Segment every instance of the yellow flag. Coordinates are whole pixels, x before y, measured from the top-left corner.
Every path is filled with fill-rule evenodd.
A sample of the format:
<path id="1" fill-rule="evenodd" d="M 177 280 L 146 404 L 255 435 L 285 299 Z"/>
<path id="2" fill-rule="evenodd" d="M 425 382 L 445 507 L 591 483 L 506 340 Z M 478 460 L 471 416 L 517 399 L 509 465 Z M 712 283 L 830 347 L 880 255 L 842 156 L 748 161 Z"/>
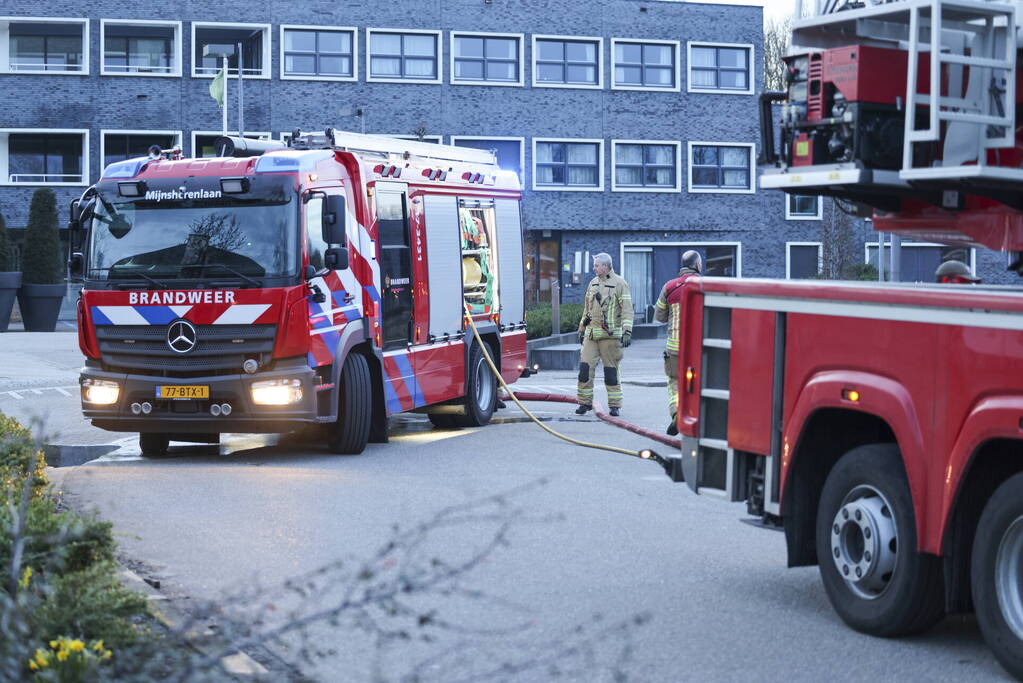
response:
<path id="1" fill-rule="evenodd" d="M 226 69 L 222 68 L 211 82 L 209 88 L 210 95 L 218 104 L 222 109 L 225 105 L 225 95 Z"/>

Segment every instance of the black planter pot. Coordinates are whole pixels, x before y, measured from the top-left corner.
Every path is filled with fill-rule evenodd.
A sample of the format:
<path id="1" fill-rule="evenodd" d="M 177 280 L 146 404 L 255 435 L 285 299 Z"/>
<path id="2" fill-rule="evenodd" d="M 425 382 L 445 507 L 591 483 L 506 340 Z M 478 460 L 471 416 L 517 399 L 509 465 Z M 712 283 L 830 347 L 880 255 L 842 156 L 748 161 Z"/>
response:
<path id="1" fill-rule="evenodd" d="M 0 272 L 0 332 L 7 331 L 15 299 L 21 283 L 21 272 Z"/>
<path id="2" fill-rule="evenodd" d="M 18 292 L 18 301 L 24 325 L 26 331 L 43 332 L 53 332 L 56 327 L 62 301 L 66 291 L 66 284 L 22 284 Z"/>

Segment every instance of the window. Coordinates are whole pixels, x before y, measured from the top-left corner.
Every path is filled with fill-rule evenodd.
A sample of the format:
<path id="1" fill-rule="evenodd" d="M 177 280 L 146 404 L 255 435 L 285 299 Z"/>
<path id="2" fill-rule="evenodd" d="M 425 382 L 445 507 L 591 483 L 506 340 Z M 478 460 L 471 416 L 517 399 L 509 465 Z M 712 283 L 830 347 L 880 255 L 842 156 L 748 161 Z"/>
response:
<path id="1" fill-rule="evenodd" d="M 464 136 L 451 136 L 451 144 L 455 146 L 471 148 L 494 152 L 499 166 L 503 170 L 514 171 L 519 177 L 521 182 L 524 176 L 523 172 L 524 160 L 524 138 L 518 137 L 486 137 Z"/>
<path id="2" fill-rule="evenodd" d="M 688 79 L 688 91 L 739 94 L 753 94 L 752 68 L 753 45 L 747 45 L 690 43 L 687 45 L 689 74 Z"/>
<path id="3" fill-rule="evenodd" d="M 818 196 L 813 196 L 790 194 L 785 195 L 786 207 L 786 220 L 822 220 L 822 198 Z"/>
<path id="4" fill-rule="evenodd" d="M 918 243 L 902 241 L 899 262 L 899 282 L 918 282 L 931 283 L 936 281 L 935 272 L 942 263 L 948 260 L 958 260 L 968 265 L 975 274 L 976 270 L 975 250 L 971 248 L 942 245 L 931 243 Z M 865 262 L 877 268 L 878 263 L 878 242 L 865 244 Z M 883 263 L 885 280 L 891 280 L 891 241 L 886 241 L 884 246 Z"/>
<path id="5" fill-rule="evenodd" d="M 369 47 L 367 51 L 368 81 L 427 83 L 441 83 L 440 67 L 440 31 L 393 31 L 377 29 L 367 29 Z"/>
<path id="6" fill-rule="evenodd" d="M 192 156 L 196 158 L 206 158 L 213 157 L 216 155 L 214 144 L 217 138 L 223 135 L 223 133 L 214 131 L 192 131 L 192 148 L 193 152 Z M 243 137 L 255 139 L 270 139 L 270 134 L 266 132 L 247 132 Z M 229 131 L 226 135 L 233 136 L 238 136 L 238 131 Z"/>
<path id="7" fill-rule="evenodd" d="M 451 84 L 461 84 L 523 86 L 522 49 L 523 36 L 519 34 L 494 34 L 456 33 L 452 32 L 451 37 Z"/>
<path id="8" fill-rule="evenodd" d="M 613 172 L 612 177 L 612 191 L 671 192 L 679 192 L 681 188 L 677 171 L 680 164 L 680 143 L 671 141 L 625 141 L 612 141 Z"/>
<path id="9" fill-rule="evenodd" d="M 656 89 L 674 91 L 679 91 L 678 64 L 679 41 L 653 41 L 641 42 L 612 39 L 613 89 Z"/>
<path id="10" fill-rule="evenodd" d="M 88 19 L 66 19 L 15 17 L 0 17 L 0 73 L 88 74 L 89 57 L 88 30 L 89 23 Z"/>
<path id="11" fill-rule="evenodd" d="M 222 59 L 214 56 L 203 57 L 204 48 L 208 45 L 228 45 L 232 47 L 233 52 L 227 59 L 229 74 L 236 76 L 238 72 L 238 44 L 241 44 L 242 71 L 244 77 L 268 79 L 270 74 L 270 27 L 266 24 L 237 24 L 193 22 L 192 27 L 193 62 L 192 77 L 214 77 L 222 67 Z"/>
<path id="12" fill-rule="evenodd" d="M 602 38 L 589 38 L 558 36 L 543 36 L 533 35 L 533 87 L 603 88 L 603 79 Z"/>
<path id="13" fill-rule="evenodd" d="M 384 134 L 385 137 L 413 141 L 419 141 L 427 143 L 442 144 L 442 136 L 438 135 L 425 135 L 420 138 L 419 136 L 412 134 Z"/>
<path id="14" fill-rule="evenodd" d="M 317 273 L 325 270 L 325 264 L 324 255 L 329 245 L 322 239 L 322 224 L 323 198 L 319 196 L 310 196 L 305 208 L 306 230 L 306 246 L 309 262 L 315 269 Z"/>
<path id="15" fill-rule="evenodd" d="M 103 48 L 100 73 L 107 75 L 181 76 L 181 22 L 101 20 L 101 44 Z"/>
<path id="16" fill-rule="evenodd" d="M 822 244 L 818 242 L 788 242 L 786 246 L 786 278 L 793 279 L 807 279 L 819 277 L 823 270 L 823 257 Z"/>
<path id="17" fill-rule="evenodd" d="M 603 140 L 557 140 L 533 138 L 533 190 L 562 190 L 603 191 Z"/>
<path id="18" fill-rule="evenodd" d="M 689 142 L 689 192 L 746 193 L 754 193 L 753 144 L 745 143 L 725 143 Z"/>
<path id="19" fill-rule="evenodd" d="M 0 129 L 0 184 L 13 185 L 87 185 L 89 179 L 88 156 L 88 130 L 76 130 Z"/>
<path id="20" fill-rule="evenodd" d="M 620 248 L 621 276 L 629 283 L 637 315 L 652 315 L 651 308 L 655 303 L 661 288 L 665 283 L 677 277 L 682 254 L 689 250 L 696 250 L 702 257 L 704 275 L 722 277 L 741 277 L 741 242 L 622 242 Z"/>
<path id="21" fill-rule="evenodd" d="M 282 58 L 281 63 L 281 79 L 329 80 L 356 80 L 357 75 L 355 59 L 358 49 L 356 28 L 335 28 L 283 25 L 281 29 Z"/>
<path id="22" fill-rule="evenodd" d="M 105 169 L 109 164 L 132 158 L 148 156 L 148 150 L 154 144 L 165 150 L 181 145 L 181 132 L 175 131 L 103 130 L 100 134 L 100 150 L 101 168 Z"/>

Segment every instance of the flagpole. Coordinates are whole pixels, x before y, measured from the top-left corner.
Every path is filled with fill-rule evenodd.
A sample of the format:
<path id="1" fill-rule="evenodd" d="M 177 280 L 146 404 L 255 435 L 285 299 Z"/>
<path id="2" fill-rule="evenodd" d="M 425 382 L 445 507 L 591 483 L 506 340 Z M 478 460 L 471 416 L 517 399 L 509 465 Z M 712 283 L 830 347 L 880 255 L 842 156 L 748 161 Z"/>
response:
<path id="1" fill-rule="evenodd" d="M 228 60 L 227 56 L 225 54 L 222 59 L 222 66 L 224 74 L 223 85 L 224 91 L 222 109 L 222 121 L 223 135 L 226 136 L 228 131 L 227 124 L 228 126 L 228 111 L 227 113 L 228 105 L 228 80 L 227 76 Z"/>

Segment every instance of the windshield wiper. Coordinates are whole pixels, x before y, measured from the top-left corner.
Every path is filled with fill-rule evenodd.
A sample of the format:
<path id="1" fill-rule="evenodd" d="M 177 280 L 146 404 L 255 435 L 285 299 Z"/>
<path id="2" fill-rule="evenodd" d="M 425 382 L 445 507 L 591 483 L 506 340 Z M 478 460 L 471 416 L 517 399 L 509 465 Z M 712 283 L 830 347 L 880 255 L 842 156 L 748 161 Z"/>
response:
<path id="1" fill-rule="evenodd" d="M 163 289 L 167 289 L 169 285 L 162 281 L 148 275 L 140 271 L 120 271 L 131 275 L 140 277 L 154 284 Z M 114 267 L 108 267 L 104 268 L 93 268 L 90 270 L 109 271 L 113 271 Z M 108 275 L 107 282 L 116 282 L 116 280 L 111 280 Z"/>
<path id="2" fill-rule="evenodd" d="M 201 270 L 211 267 L 217 267 L 225 269 L 234 275 L 244 280 L 258 288 L 262 288 L 262 283 L 259 281 L 225 264 L 219 263 L 206 263 L 193 266 L 182 266 L 185 267 L 195 267 Z"/>

